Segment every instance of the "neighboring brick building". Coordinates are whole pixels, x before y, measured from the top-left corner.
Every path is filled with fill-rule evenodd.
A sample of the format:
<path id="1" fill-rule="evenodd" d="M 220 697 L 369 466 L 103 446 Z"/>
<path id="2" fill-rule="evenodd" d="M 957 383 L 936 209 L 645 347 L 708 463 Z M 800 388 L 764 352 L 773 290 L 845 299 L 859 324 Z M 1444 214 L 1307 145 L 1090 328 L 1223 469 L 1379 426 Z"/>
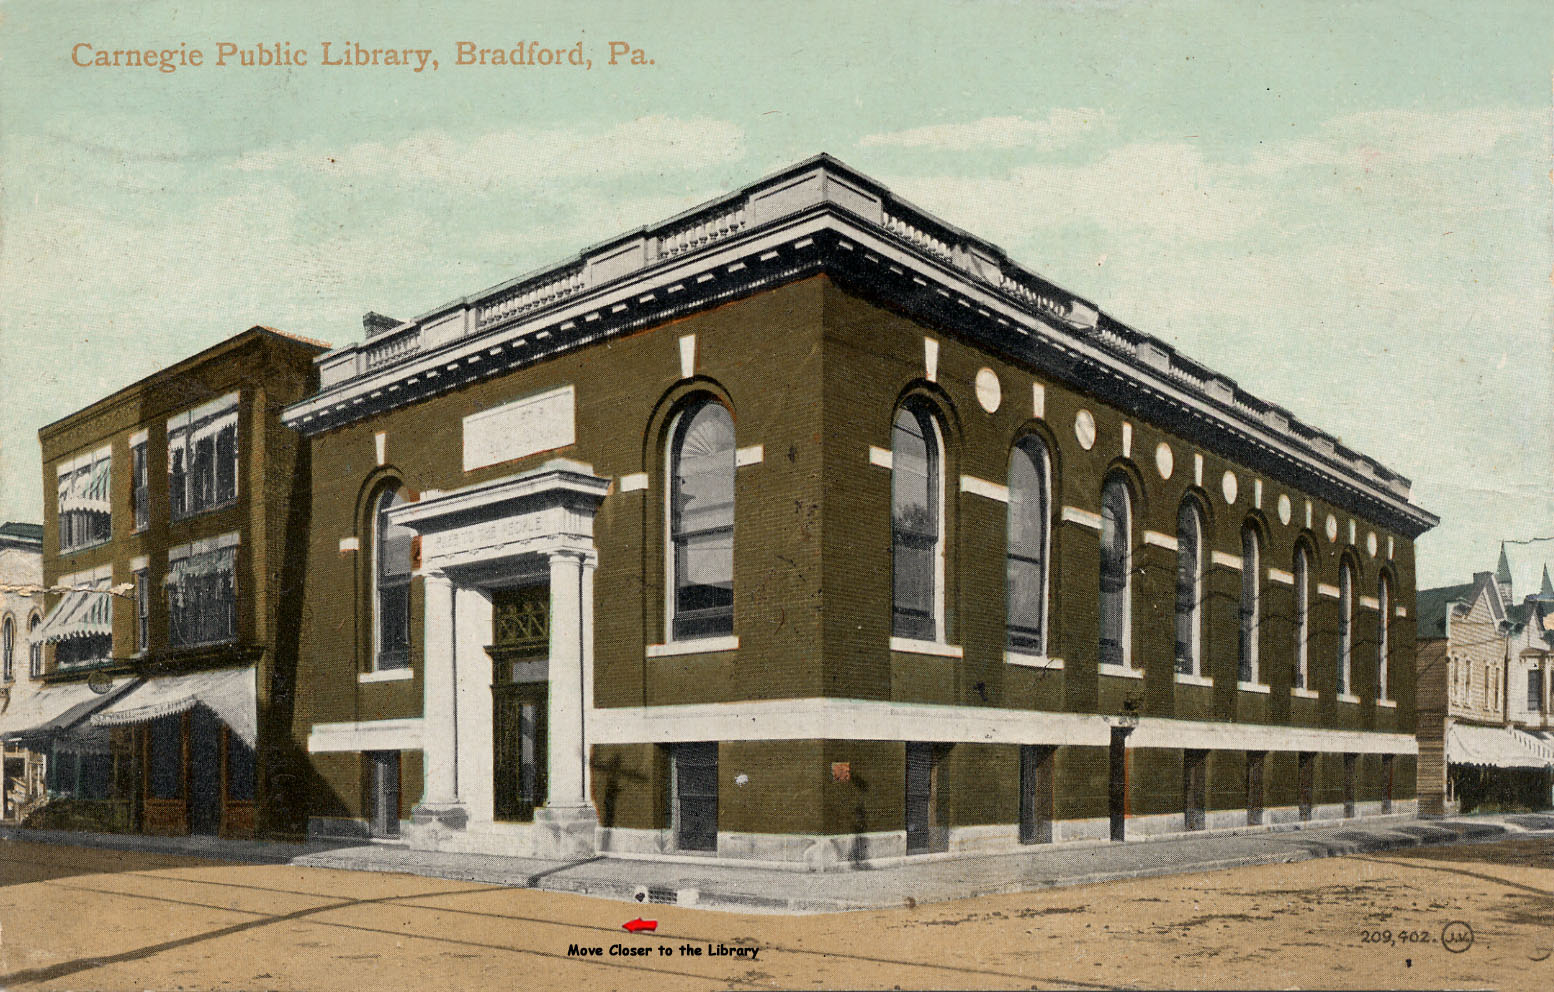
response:
<path id="1" fill-rule="evenodd" d="M 160 834 L 207 833 L 234 836 L 296 832 L 287 785 L 298 776 L 287 753 L 306 501 L 294 488 L 306 475 L 306 445 L 278 422 L 280 409 L 318 386 L 312 359 L 326 347 L 256 326 L 40 429 L 46 499 L 41 566 L 51 608 L 39 628 L 43 685 L 28 713 L 0 719 L 0 732 L 48 752 L 50 804 L 28 821 Z"/>
<path id="2" fill-rule="evenodd" d="M 1550 804 L 1554 765 L 1554 723 L 1551 719 L 1551 660 L 1554 650 L 1554 591 L 1545 568 L 1543 589 L 1515 603 L 1509 563 L 1503 546 L 1496 572 L 1477 572 L 1472 583 L 1421 590 L 1418 595 L 1419 800 L 1422 812 L 1435 815 L 1460 807 L 1517 804 L 1540 808 Z"/>
<path id="3" fill-rule="evenodd" d="M 821 156 L 667 222 L 607 241 L 576 258 L 396 323 L 370 313 L 366 340 L 319 357 L 320 388 L 283 415 L 309 439 L 309 526 L 293 735 L 311 755 L 311 829 L 323 833 L 405 833 L 416 847 L 518 853 L 698 851 L 813 867 L 909 855 L 1414 810 L 1414 538 L 1437 521 L 1409 501 L 1409 481 L 1013 263 L 997 248 L 913 208 L 867 177 Z"/>

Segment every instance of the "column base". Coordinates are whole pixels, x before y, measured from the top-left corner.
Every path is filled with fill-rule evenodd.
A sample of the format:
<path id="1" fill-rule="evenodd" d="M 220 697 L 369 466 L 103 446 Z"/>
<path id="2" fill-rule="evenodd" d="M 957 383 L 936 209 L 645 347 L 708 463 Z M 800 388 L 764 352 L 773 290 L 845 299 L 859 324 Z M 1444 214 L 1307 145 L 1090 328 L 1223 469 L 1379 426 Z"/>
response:
<path id="1" fill-rule="evenodd" d="M 533 825 L 535 829 L 535 855 L 540 858 L 563 860 L 592 857 L 597 853 L 597 839 L 598 821 L 597 812 L 590 803 L 578 806 L 542 807 L 534 811 Z"/>
<path id="2" fill-rule="evenodd" d="M 412 807 L 411 820 L 416 827 L 429 827 L 450 830 L 464 830 L 468 822 L 468 810 L 462 803 L 423 803 Z"/>

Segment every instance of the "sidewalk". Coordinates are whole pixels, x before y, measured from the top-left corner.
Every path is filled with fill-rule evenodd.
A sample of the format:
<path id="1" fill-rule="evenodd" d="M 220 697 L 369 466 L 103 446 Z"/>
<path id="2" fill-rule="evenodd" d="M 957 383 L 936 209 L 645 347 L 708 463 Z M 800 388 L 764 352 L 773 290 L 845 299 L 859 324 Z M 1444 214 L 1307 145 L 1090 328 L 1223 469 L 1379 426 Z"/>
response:
<path id="1" fill-rule="evenodd" d="M 916 862 L 880 868 L 821 873 L 804 873 L 710 862 L 706 864 L 599 857 L 573 862 L 417 851 L 391 844 L 331 846 L 40 831 L 0 828 L 0 840 L 109 848 L 238 861 L 362 871 L 396 872 L 487 884 L 531 888 L 625 900 L 747 912 L 807 913 L 908 907 L 922 903 L 1106 881 L 1215 870 L 1242 865 L 1271 864 L 1430 845 L 1501 840 L 1517 836 L 1554 833 L 1554 813 L 1401 821 L 1370 825 L 1347 823 L 1306 829 L 1135 842 L 1043 846 L 1009 854 Z"/>

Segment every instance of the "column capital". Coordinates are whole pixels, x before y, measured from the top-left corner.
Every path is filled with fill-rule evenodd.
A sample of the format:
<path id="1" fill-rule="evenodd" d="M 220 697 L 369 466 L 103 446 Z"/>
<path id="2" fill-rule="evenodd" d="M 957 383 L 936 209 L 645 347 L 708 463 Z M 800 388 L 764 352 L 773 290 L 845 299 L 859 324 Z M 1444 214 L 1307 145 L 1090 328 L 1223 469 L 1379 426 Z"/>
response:
<path id="1" fill-rule="evenodd" d="M 573 547 L 559 547 L 548 549 L 545 553 L 549 561 L 553 563 L 568 561 L 576 561 L 583 567 L 593 568 L 597 563 L 597 552 L 591 548 Z"/>

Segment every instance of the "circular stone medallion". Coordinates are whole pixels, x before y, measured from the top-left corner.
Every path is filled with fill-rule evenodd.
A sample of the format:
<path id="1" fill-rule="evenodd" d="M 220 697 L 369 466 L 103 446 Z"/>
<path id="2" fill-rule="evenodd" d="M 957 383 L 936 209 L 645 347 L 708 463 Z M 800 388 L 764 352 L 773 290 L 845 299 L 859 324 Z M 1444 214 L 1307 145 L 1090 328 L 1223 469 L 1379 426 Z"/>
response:
<path id="1" fill-rule="evenodd" d="M 1088 410 L 1082 409 L 1076 414 L 1075 425 L 1075 435 L 1079 443 L 1084 450 L 1089 450 L 1094 446 L 1096 439 L 1096 425 L 1092 414 Z"/>
<path id="2" fill-rule="evenodd" d="M 1325 523 L 1325 532 L 1329 542 L 1335 542 L 1338 535 L 1338 522 L 1335 516 L 1331 513 L 1327 515 Z"/>
<path id="3" fill-rule="evenodd" d="M 1222 478 L 1222 493 L 1227 504 L 1234 504 L 1236 500 L 1238 492 L 1238 480 L 1232 471 L 1226 471 Z"/>
<path id="4" fill-rule="evenodd" d="M 1170 480 L 1174 467 L 1174 456 L 1171 448 L 1164 441 L 1157 445 L 1155 456 L 1155 461 L 1158 472 L 1163 480 Z"/>
<path id="5" fill-rule="evenodd" d="M 978 402 L 987 413 L 996 413 L 1001 403 L 1001 384 L 995 372 L 989 368 L 981 368 L 975 378 L 975 391 Z"/>
<path id="6" fill-rule="evenodd" d="M 1292 512 L 1292 507 L 1290 499 L 1287 494 L 1281 494 L 1278 501 L 1278 514 L 1281 524 L 1289 524 Z"/>

